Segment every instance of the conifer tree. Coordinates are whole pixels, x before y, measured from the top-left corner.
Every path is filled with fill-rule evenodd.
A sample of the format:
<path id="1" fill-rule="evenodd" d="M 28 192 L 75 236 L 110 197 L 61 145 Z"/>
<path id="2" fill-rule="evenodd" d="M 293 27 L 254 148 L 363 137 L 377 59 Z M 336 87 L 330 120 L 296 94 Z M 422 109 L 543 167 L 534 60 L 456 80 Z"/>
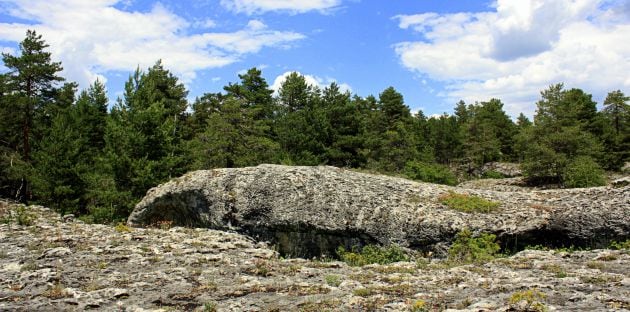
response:
<path id="1" fill-rule="evenodd" d="M 190 132 L 186 111 L 187 103 L 186 99 L 187 91 L 177 78 L 162 66 L 159 61 L 145 72 L 138 70 L 130 77 L 125 86 L 124 100 L 120 99 L 111 112 L 106 131 L 106 149 L 110 170 L 116 185 L 116 190 L 120 192 L 122 197 L 131 198 L 126 207 L 117 207 L 118 214 L 126 215 L 133 205 L 133 201 L 142 197 L 149 188 L 186 172 L 187 154 L 183 140 Z"/>
<path id="2" fill-rule="evenodd" d="M 587 158 L 594 160 L 601 160 L 602 145 L 598 138 L 590 132 L 595 116 L 593 109 L 595 105 L 590 96 L 578 89 L 564 90 L 562 84 L 556 84 L 541 92 L 541 99 L 537 104 L 538 109 L 534 118 L 534 125 L 526 129 L 520 137 L 520 145 L 525 147 L 524 153 L 523 170 L 531 183 L 557 183 L 563 186 L 566 170 L 579 158 L 580 163 L 590 163 Z M 596 178 L 591 181 L 601 181 Z"/>
<path id="3" fill-rule="evenodd" d="M 0 126 L 3 131 L 8 131 L 0 136 L 4 138 L 5 160 L 9 159 L 9 164 L 2 164 L 11 177 L 9 181 L 2 182 L 9 184 L 4 186 L 5 192 L 20 200 L 29 200 L 32 196 L 29 179 L 32 162 L 32 147 L 37 144 L 33 138 L 41 137 L 35 123 L 38 115 L 50 105 L 56 92 L 56 85 L 64 79 L 57 74 L 62 70 L 61 63 L 52 61 L 50 52 L 45 51 L 48 46 L 41 36 L 34 31 L 28 30 L 25 38 L 20 44 L 20 55 L 16 56 L 6 53 L 2 54 L 4 65 L 9 70 L 3 77 L 3 84 L 7 91 L 3 97 L 1 123 L 13 124 L 9 126 Z"/>

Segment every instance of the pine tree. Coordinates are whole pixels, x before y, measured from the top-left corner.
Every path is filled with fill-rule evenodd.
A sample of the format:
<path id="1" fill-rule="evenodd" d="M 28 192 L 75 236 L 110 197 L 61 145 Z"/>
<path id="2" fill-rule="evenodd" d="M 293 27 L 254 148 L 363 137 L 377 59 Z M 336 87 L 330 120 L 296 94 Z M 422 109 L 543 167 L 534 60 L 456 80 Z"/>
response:
<path id="1" fill-rule="evenodd" d="M 51 53 L 44 51 L 48 46 L 35 31 L 28 30 L 25 38 L 20 44 L 20 56 L 14 56 L 7 53 L 2 54 L 4 65 L 9 71 L 4 75 L 3 84 L 8 92 L 5 93 L 1 118 L 3 123 L 11 123 L 15 126 L 1 126 L 0 129 L 9 132 L 1 136 L 8 139 L 4 144 L 6 154 L 9 149 L 11 162 L 8 166 L 11 178 L 8 186 L 4 186 L 6 192 L 21 200 L 27 200 L 32 197 L 29 180 L 30 173 L 28 168 L 32 165 L 32 156 L 33 138 L 39 136 L 35 127 L 35 121 L 37 117 L 51 102 L 56 92 L 56 84 L 64 79 L 57 74 L 62 70 L 60 62 L 51 62 Z M 15 167 L 13 160 L 20 165 Z M 14 179 L 19 179 L 18 184 Z"/>
<path id="2" fill-rule="evenodd" d="M 601 136 L 605 147 L 604 160 L 605 168 L 613 170 L 619 170 L 625 163 L 630 160 L 630 105 L 628 104 L 630 97 L 626 96 L 619 90 L 608 93 L 604 103 L 604 108 L 601 114 L 602 129 L 603 129 Z"/>
<path id="3" fill-rule="evenodd" d="M 190 135 L 188 116 L 186 112 L 187 103 L 186 99 L 187 93 L 182 83 L 158 62 L 146 72 L 138 70 L 130 77 L 125 86 L 124 100 L 120 99 L 111 112 L 106 131 L 106 149 L 110 170 L 116 185 L 116 189 L 123 197 L 132 199 L 116 208 L 118 214 L 126 216 L 136 200 L 143 196 L 149 188 L 184 173 L 187 169 L 188 156 L 183 139 Z"/>
<path id="4" fill-rule="evenodd" d="M 525 174 L 531 183 L 554 183 L 563 184 L 567 168 L 580 156 L 580 163 L 587 163 L 586 158 L 601 160 L 602 145 L 600 140 L 591 133 L 596 116 L 593 112 L 595 105 L 590 96 L 577 89 L 563 90 L 563 84 L 556 84 L 541 92 L 541 100 L 537 102 L 538 109 L 534 119 L 534 125 L 528 128 L 519 136 L 520 140 L 518 144 L 524 148 L 523 155 L 524 160 L 522 166 Z"/>
<path id="5" fill-rule="evenodd" d="M 266 123 L 255 118 L 257 110 L 252 109 L 243 100 L 228 96 L 222 102 L 217 111 L 210 114 L 206 130 L 198 134 L 191 144 L 194 155 L 195 169 L 228 168 L 256 165 L 262 163 L 275 163 L 279 150 L 279 144 L 267 137 L 268 127 Z"/>

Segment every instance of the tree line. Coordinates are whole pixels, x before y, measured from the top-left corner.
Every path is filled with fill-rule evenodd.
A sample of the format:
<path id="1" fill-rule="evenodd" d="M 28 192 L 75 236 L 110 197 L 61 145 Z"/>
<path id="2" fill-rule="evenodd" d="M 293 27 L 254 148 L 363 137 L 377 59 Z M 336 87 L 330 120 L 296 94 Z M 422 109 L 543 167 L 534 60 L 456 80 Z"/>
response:
<path id="1" fill-rule="evenodd" d="M 28 30 L 18 55 L 2 54 L 3 62 L 8 71 L 0 76 L 0 196 L 18 200 L 40 202 L 64 213 L 76 213 L 96 222 L 105 222 L 125 218 L 149 188 L 191 170 L 249 166 L 264 163 L 299 165 L 328 165 L 404 175 L 413 179 L 446 184 L 458 182 L 452 170 L 458 168 L 472 175 L 485 163 L 493 161 L 520 162 L 530 183 L 555 183 L 569 188 L 604 184 L 603 170 L 618 170 L 630 157 L 630 99 L 618 90 L 609 93 L 600 112 L 591 95 L 579 89 L 565 89 L 561 83 L 542 91 L 533 122 L 522 114 L 513 122 L 503 109 L 503 103 L 498 98 L 472 104 L 457 103 L 452 114 L 428 118 L 420 111 L 413 115 L 400 93 L 393 87 L 386 88 L 377 96 L 362 97 L 343 91 L 334 82 L 322 89 L 307 83 L 304 76 L 294 73 L 288 75 L 276 95 L 270 88 L 259 69 L 253 68 L 238 76 L 240 81 L 226 85 L 223 92 L 203 94 L 189 105 L 185 86 L 159 61 L 146 70 L 137 69 L 125 83 L 124 94 L 109 108 L 105 87 L 99 80 L 78 93 L 78 85 L 61 78 L 62 64 L 52 61 L 42 36 Z"/>

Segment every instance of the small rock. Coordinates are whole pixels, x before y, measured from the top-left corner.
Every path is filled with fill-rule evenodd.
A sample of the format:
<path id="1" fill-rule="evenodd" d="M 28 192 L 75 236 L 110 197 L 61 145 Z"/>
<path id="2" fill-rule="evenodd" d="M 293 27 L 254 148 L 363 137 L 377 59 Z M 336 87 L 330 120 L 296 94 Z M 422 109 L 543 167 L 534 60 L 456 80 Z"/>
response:
<path id="1" fill-rule="evenodd" d="M 65 247 L 57 247 L 55 248 L 49 249 L 43 252 L 43 253 L 39 258 L 39 259 L 46 258 L 57 258 L 65 256 L 72 254 L 72 252 L 69 248 Z"/>
<path id="2" fill-rule="evenodd" d="M 75 219 L 75 218 L 74 214 L 67 214 L 63 216 L 63 221 L 67 223 L 73 222 Z"/>
<path id="3" fill-rule="evenodd" d="M 629 185 L 630 185 L 630 176 L 626 176 L 615 180 L 611 182 L 611 185 L 616 188 L 623 187 Z"/>

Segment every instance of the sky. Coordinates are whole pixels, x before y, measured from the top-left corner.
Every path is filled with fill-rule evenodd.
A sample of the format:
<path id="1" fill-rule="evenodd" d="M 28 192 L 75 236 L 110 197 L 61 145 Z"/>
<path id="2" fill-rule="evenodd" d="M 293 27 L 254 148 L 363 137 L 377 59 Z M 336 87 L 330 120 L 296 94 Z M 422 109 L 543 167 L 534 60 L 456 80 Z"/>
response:
<path id="1" fill-rule="evenodd" d="M 287 74 L 295 70 L 304 75 L 309 83 L 323 87 L 334 81 L 344 89 L 361 96 L 376 95 L 391 85 L 402 93 L 408 106 L 414 111 L 422 110 L 426 116 L 452 112 L 455 102 L 462 100 L 471 103 L 497 98 L 503 101 L 506 112 L 515 118 L 520 112 L 532 117 L 541 90 L 561 81 L 568 88 L 580 88 L 589 93 L 601 105 L 607 93 L 618 89 L 630 94 L 630 0 L 277 0 L 208 0 L 190 1 L 168 0 L 0 0 L 0 51 L 16 55 L 27 29 L 35 29 L 50 46 L 53 59 L 62 62 L 62 76 L 86 89 L 96 79 L 105 80 L 110 100 L 122 95 L 124 83 L 136 68 L 146 69 L 159 60 L 186 85 L 191 101 L 207 92 L 220 92 L 227 83 L 240 81 L 237 75 L 253 67 L 261 69 L 270 86 L 277 89 Z M 0 64 L 0 72 L 8 70 Z"/>

